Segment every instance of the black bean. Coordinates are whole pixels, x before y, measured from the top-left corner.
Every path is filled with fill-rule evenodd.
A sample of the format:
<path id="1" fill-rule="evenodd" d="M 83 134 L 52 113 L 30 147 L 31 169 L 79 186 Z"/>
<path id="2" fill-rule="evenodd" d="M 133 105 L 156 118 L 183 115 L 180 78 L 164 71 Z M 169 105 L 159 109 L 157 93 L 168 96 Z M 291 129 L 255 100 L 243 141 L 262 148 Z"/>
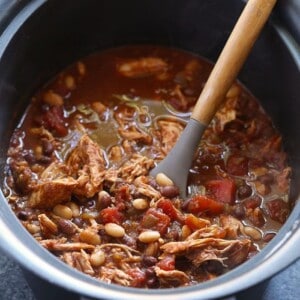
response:
<path id="1" fill-rule="evenodd" d="M 248 185 L 246 184 L 244 184 L 238 187 L 238 189 L 237 194 L 239 198 L 240 199 L 244 199 L 250 196 L 251 196 L 252 192 L 252 188 Z"/>
<path id="2" fill-rule="evenodd" d="M 51 162 L 51 158 L 47 156 L 43 155 L 40 157 L 39 156 L 38 162 L 42 164 L 50 164 Z"/>
<path id="3" fill-rule="evenodd" d="M 145 273 L 147 277 L 150 277 L 155 275 L 156 274 L 154 268 L 155 267 L 150 267 L 146 269 Z"/>
<path id="4" fill-rule="evenodd" d="M 180 191 L 178 187 L 173 185 L 169 185 L 171 186 L 162 186 L 160 189 L 161 194 L 165 197 L 170 198 L 171 198 L 175 197 L 179 195 Z"/>
<path id="5" fill-rule="evenodd" d="M 157 277 L 155 277 L 147 279 L 146 284 L 149 288 L 158 288 L 159 286 L 159 281 Z"/>
<path id="6" fill-rule="evenodd" d="M 36 162 L 36 158 L 32 151 L 27 151 L 25 152 L 24 150 L 23 156 L 26 161 L 31 165 L 35 164 Z"/>
<path id="7" fill-rule="evenodd" d="M 144 267 L 149 267 L 154 265 L 158 262 L 157 258 L 153 257 L 155 256 L 144 255 L 142 258 L 142 263 Z"/>
<path id="8" fill-rule="evenodd" d="M 245 217 L 245 209 L 244 205 L 240 204 L 238 204 L 234 206 L 233 209 L 233 215 L 239 219 L 241 219 Z"/>
<path id="9" fill-rule="evenodd" d="M 68 220 L 64 219 L 59 219 L 57 223 L 59 230 L 64 233 L 68 235 L 72 235 L 76 232 L 76 228 L 72 222 Z"/>
<path id="10" fill-rule="evenodd" d="M 100 192 L 98 195 L 98 199 L 97 206 L 99 209 L 103 209 L 108 207 L 110 206 L 112 202 L 112 198 L 108 193 L 104 192 Z"/>
<path id="11" fill-rule="evenodd" d="M 84 222 L 81 218 L 77 217 L 73 219 L 73 223 L 77 225 L 78 227 L 82 227 L 84 223 Z"/>
<path id="12" fill-rule="evenodd" d="M 122 240 L 124 243 L 125 244 L 130 247 L 134 249 L 138 248 L 137 247 L 136 239 L 132 237 L 128 236 L 130 235 L 125 234 L 122 239 Z"/>
<path id="13" fill-rule="evenodd" d="M 28 220 L 29 216 L 30 216 L 30 212 L 26 211 L 19 211 L 17 214 L 17 216 L 20 220 L 24 221 Z"/>
<path id="14" fill-rule="evenodd" d="M 268 242 L 273 239 L 276 235 L 275 233 L 266 233 L 263 238 L 264 243 L 265 242 Z"/>
<path id="15" fill-rule="evenodd" d="M 86 203 L 86 207 L 91 208 L 95 207 L 96 203 L 96 201 L 92 199 L 88 200 Z"/>
<path id="16" fill-rule="evenodd" d="M 205 265 L 206 270 L 210 273 L 216 274 L 219 275 L 223 272 L 223 267 L 221 263 L 217 261 L 211 260 L 212 261 L 207 261 Z"/>
<path id="17" fill-rule="evenodd" d="M 155 179 L 150 179 L 149 181 L 149 185 L 156 189 L 157 191 L 159 189 L 159 185 L 157 183 Z"/>
<path id="18" fill-rule="evenodd" d="M 51 155 L 54 150 L 54 146 L 53 145 L 49 140 L 44 138 L 43 140 L 42 138 L 42 145 L 43 153 L 48 156 Z"/>

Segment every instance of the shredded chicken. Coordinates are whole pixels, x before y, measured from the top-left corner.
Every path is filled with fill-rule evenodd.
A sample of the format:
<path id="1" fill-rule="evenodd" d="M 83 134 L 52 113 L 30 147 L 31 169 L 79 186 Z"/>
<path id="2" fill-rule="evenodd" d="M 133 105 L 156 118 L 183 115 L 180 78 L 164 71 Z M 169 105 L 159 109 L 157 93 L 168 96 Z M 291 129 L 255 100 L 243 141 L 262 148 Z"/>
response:
<path id="1" fill-rule="evenodd" d="M 213 238 L 204 238 L 202 239 L 198 239 L 179 242 L 171 242 L 164 244 L 161 248 L 164 252 L 164 254 L 168 254 L 185 255 L 194 265 L 198 266 L 205 261 L 214 260 L 218 261 L 223 265 L 227 267 L 232 267 L 244 261 L 247 257 L 250 249 L 251 241 L 247 239 L 239 240 L 228 240 Z"/>
<path id="2" fill-rule="evenodd" d="M 184 285 L 188 283 L 189 282 L 189 278 L 184 272 L 177 270 L 171 270 L 167 271 L 160 268 L 156 266 L 155 268 L 155 272 L 159 279 L 162 285 L 175 286 Z"/>
<path id="3" fill-rule="evenodd" d="M 51 251 L 80 251 L 81 249 L 92 250 L 96 247 L 95 246 L 90 244 L 77 242 L 70 243 L 66 243 L 66 239 L 65 238 L 61 238 L 59 239 L 47 239 L 39 241 L 40 244 L 47 249 Z"/>
<path id="4" fill-rule="evenodd" d="M 93 275 L 96 273 L 95 272 L 91 265 L 89 260 L 89 256 L 82 248 L 80 252 L 65 252 L 62 256 L 62 260 L 72 267 L 75 268 L 80 271 L 89 275 Z"/>
<path id="5" fill-rule="evenodd" d="M 72 152 L 67 161 L 67 165 L 71 168 L 71 175 L 77 180 L 77 185 L 73 193 L 80 196 L 91 197 L 99 191 L 101 183 L 103 182 L 103 172 L 105 169 L 105 161 L 103 156 L 102 151 L 98 145 L 94 142 L 86 134 L 81 137 L 76 148 Z"/>
<path id="6" fill-rule="evenodd" d="M 125 139 L 129 141 L 135 141 L 150 145 L 152 143 L 152 139 L 151 135 L 137 127 L 133 126 L 128 126 L 130 127 L 120 127 L 118 131 L 121 136 Z"/>
<path id="7" fill-rule="evenodd" d="M 40 224 L 40 227 L 42 232 L 45 237 L 48 237 L 52 235 L 57 233 L 58 232 L 58 228 L 56 224 L 50 219 L 49 218 L 46 214 L 41 214 L 37 216 Z"/>
<path id="8" fill-rule="evenodd" d="M 181 134 L 184 128 L 184 127 L 182 123 L 171 120 L 162 120 L 158 121 L 158 123 L 159 128 L 160 132 L 161 142 L 161 150 L 166 156 L 175 144 L 177 140 Z"/>
<path id="9" fill-rule="evenodd" d="M 77 185 L 77 181 L 73 178 L 67 175 L 68 169 L 63 163 L 54 162 L 45 169 L 41 175 L 41 178 L 39 182 L 35 187 L 29 198 L 28 204 L 30 207 L 49 208 L 53 207 L 57 204 L 69 201 L 71 197 L 72 193 L 74 189 Z"/>
<path id="10" fill-rule="evenodd" d="M 140 176 L 148 174 L 150 169 L 154 166 L 154 162 L 153 159 L 148 158 L 144 156 L 142 156 L 138 154 L 134 154 L 130 160 L 123 165 L 120 169 L 120 177 L 124 178 L 127 181 L 131 183 L 134 179 Z"/>
<path id="11" fill-rule="evenodd" d="M 117 64 L 117 69 L 120 74 L 126 77 L 132 78 L 143 77 L 151 76 L 156 74 L 162 72 L 166 71 L 167 67 L 167 63 L 160 58 L 156 57 L 147 57 L 138 59 L 132 60 L 130 60 L 123 62 L 118 65 Z"/>

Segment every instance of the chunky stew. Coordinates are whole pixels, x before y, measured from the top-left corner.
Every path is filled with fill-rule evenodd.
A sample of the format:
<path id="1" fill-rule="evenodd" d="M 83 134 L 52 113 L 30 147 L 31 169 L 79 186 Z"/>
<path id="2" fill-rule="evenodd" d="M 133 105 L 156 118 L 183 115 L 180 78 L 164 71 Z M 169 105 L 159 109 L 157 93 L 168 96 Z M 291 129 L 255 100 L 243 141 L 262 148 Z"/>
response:
<path id="1" fill-rule="evenodd" d="M 159 46 L 127 46 L 108 50 L 87 57 L 65 69 L 35 94 L 22 120 L 13 133 L 9 147 L 4 188 L 8 201 L 19 220 L 38 242 L 64 262 L 82 272 L 105 282 L 140 288 L 166 288 L 192 285 L 215 278 L 243 263 L 262 249 L 276 234 L 289 214 L 289 189 L 291 168 L 287 165 L 287 157 L 282 148 L 282 138 L 256 99 L 240 83 L 235 83 L 228 92 L 224 103 L 207 129 L 195 155 L 188 179 L 188 199 L 181 199 L 178 188 L 163 173 L 152 179 L 148 172 L 167 155 L 181 133 L 212 68 L 206 60 L 187 52 Z"/>

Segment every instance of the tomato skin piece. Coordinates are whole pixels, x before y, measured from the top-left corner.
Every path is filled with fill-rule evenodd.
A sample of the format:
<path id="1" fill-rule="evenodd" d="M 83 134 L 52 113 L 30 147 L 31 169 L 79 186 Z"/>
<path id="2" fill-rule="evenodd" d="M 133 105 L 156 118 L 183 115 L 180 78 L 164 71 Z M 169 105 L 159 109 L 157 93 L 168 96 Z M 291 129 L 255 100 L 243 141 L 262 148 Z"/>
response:
<path id="1" fill-rule="evenodd" d="M 199 218 L 192 214 L 187 214 L 185 218 L 185 225 L 186 225 L 193 231 L 197 230 L 198 229 L 202 228 L 210 224 L 211 223 L 207 220 Z"/>
<path id="2" fill-rule="evenodd" d="M 124 218 L 123 214 L 115 207 L 109 207 L 100 211 L 99 216 L 100 222 L 104 224 L 108 223 L 112 223 L 121 224 Z"/>
<path id="3" fill-rule="evenodd" d="M 165 257 L 156 264 L 156 266 L 157 266 L 161 269 L 167 271 L 175 270 L 175 256 L 172 255 L 172 256 L 169 255 Z"/>
<path id="4" fill-rule="evenodd" d="M 142 271 L 138 269 L 129 269 L 127 272 L 133 279 L 130 285 L 130 286 L 135 287 L 143 287 L 145 284 L 146 280 L 146 276 L 145 272 Z"/>
<path id="5" fill-rule="evenodd" d="M 172 221 L 175 220 L 179 221 L 181 224 L 184 220 L 184 218 L 183 216 L 174 206 L 171 200 L 167 199 L 162 199 L 158 201 L 157 206 L 159 208 L 168 216 L 170 217 Z"/>
<path id="6" fill-rule="evenodd" d="M 220 180 L 214 180 L 208 181 L 205 185 L 208 191 L 213 195 L 216 200 L 221 202 L 230 204 L 230 205 L 234 204 L 236 191 L 236 185 L 234 181 L 230 179 L 222 179 Z"/>
<path id="7" fill-rule="evenodd" d="M 169 216 L 159 210 L 152 208 L 150 208 L 145 214 L 141 222 L 141 226 L 148 229 L 155 230 L 159 231 L 162 235 L 166 233 L 171 220 Z"/>
<path id="8" fill-rule="evenodd" d="M 65 136 L 68 132 L 68 130 L 65 124 L 65 121 L 63 113 L 63 108 L 59 106 L 52 106 L 51 108 L 42 115 L 42 119 L 45 126 L 48 130 L 52 131 L 54 130 L 57 135 L 61 137 Z"/>
<path id="9" fill-rule="evenodd" d="M 206 196 L 198 195 L 190 199 L 187 205 L 187 211 L 197 215 L 198 214 L 204 212 L 206 212 L 210 214 L 219 214 L 223 212 L 224 208 L 224 203 L 219 202 Z"/>

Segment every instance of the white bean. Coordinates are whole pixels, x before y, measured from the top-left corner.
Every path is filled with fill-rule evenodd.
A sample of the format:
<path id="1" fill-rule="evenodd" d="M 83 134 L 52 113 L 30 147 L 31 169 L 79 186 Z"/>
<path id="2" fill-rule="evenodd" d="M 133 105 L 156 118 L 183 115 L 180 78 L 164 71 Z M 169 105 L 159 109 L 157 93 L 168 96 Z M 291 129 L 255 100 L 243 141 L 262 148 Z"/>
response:
<path id="1" fill-rule="evenodd" d="M 101 250 L 97 250 L 93 252 L 90 257 L 90 261 L 92 265 L 92 266 L 97 267 L 101 266 L 105 261 L 105 253 Z"/>
<path id="2" fill-rule="evenodd" d="M 156 176 L 156 182 L 161 186 L 169 186 L 174 185 L 173 181 L 163 173 L 158 173 Z"/>
<path id="3" fill-rule="evenodd" d="M 157 241 L 160 237 L 160 233 L 157 231 L 145 231 L 141 233 L 138 238 L 141 242 L 146 243 L 151 243 Z"/>
<path id="4" fill-rule="evenodd" d="M 245 226 L 243 232 L 244 230 L 244 234 L 250 237 L 254 240 L 259 240 L 263 237 L 262 236 L 261 232 L 257 229 L 249 226 Z"/>
<path id="5" fill-rule="evenodd" d="M 64 103 L 63 97 L 56 93 L 51 90 L 50 90 L 46 92 L 43 97 L 43 101 L 48 104 L 54 106 L 62 106 Z"/>
<path id="6" fill-rule="evenodd" d="M 101 239 L 99 235 L 97 233 L 87 229 L 80 232 L 79 237 L 80 241 L 83 242 L 94 245 L 99 245 L 101 243 Z"/>
<path id="7" fill-rule="evenodd" d="M 109 223 L 105 224 L 104 228 L 107 234 L 113 237 L 119 238 L 124 236 L 125 234 L 125 229 L 121 226 L 117 224 L 113 223 Z"/>
<path id="8" fill-rule="evenodd" d="M 133 207 L 138 210 L 143 210 L 147 208 L 148 208 L 148 201 L 142 198 L 137 198 L 139 199 L 134 199 L 132 202 Z"/>
<path id="9" fill-rule="evenodd" d="M 65 205 L 57 204 L 53 209 L 54 214 L 62 218 L 67 219 L 71 219 L 73 217 L 73 213 L 70 207 L 69 207 Z"/>

